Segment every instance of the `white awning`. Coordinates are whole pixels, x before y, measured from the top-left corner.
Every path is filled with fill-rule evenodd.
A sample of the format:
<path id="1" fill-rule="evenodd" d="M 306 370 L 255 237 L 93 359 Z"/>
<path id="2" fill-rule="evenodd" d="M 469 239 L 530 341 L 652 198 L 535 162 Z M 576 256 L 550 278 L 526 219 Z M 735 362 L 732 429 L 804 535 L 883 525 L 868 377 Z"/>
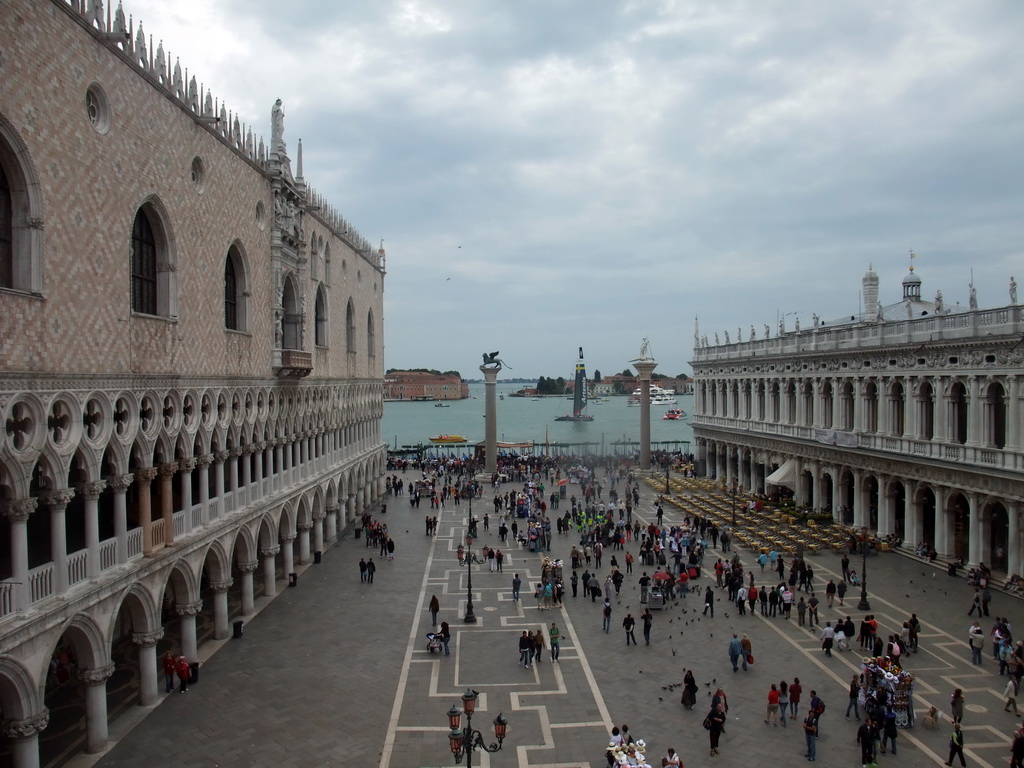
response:
<path id="1" fill-rule="evenodd" d="M 767 483 L 772 485 L 783 486 L 795 490 L 797 471 L 797 460 L 791 458 L 766 478 Z"/>

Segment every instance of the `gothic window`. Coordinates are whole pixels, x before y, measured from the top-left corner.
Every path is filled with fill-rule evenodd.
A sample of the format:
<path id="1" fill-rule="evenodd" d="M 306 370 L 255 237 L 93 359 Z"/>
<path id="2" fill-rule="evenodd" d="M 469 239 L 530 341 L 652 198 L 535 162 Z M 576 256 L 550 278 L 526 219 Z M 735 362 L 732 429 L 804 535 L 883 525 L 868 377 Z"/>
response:
<path id="1" fill-rule="evenodd" d="M 375 334 L 374 319 L 372 311 L 367 314 L 367 353 L 369 358 L 375 358 L 375 345 L 376 347 Z"/>
<path id="2" fill-rule="evenodd" d="M 13 208 L 11 192 L 4 169 L 0 165 L 0 287 L 9 288 L 13 287 L 13 233 L 12 212 Z"/>
<path id="3" fill-rule="evenodd" d="M 145 211 L 140 208 L 135 219 L 132 235 L 132 311 L 150 315 L 158 315 L 157 290 L 157 248 L 155 235 L 149 218 Z"/>
<path id="4" fill-rule="evenodd" d="M 230 251 L 225 260 L 224 279 L 224 317 L 225 327 L 230 330 L 239 330 L 238 305 L 238 289 L 235 264 Z"/>
<path id="5" fill-rule="evenodd" d="M 348 303 L 346 313 L 346 351 L 349 353 L 356 353 L 356 328 L 354 307 L 351 299 Z"/>
<path id="6" fill-rule="evenodd" d="M 323 285 L 318 286 L 315 305 L 315 328 L 314 333 L 315 337 L 314 341 L 316 346 L 325 347 L 328 345 L 328 326 L 326 294 Z"/>

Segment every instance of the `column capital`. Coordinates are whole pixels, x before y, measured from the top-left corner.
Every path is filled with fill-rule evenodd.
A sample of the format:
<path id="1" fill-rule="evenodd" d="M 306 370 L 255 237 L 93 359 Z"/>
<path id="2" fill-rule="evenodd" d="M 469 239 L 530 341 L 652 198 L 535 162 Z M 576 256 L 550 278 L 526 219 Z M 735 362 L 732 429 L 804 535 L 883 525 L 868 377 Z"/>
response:
<path id="1" fill-rule="evenodd" d="M 178 462 L 180 470 L 186 473 L 191 472 L 195 468 L 197 464 L 197 460 L 194 458 L 184 458 Z"/>
<path id="2" fill-rule="evenodd" d="M 84 483 L 77 486 L 77 493 L 87 501 L 96 501 L 107 485 L 106 481 L 100 480 L 100 481 Z"/>
<path id="3" fill-rule="evenodd" d="M 329 514 L 335 514 L 340 513 L 341 509 L 340 505 L 334 504 L 336 505 L 330 505 L 325 508 L 328 515 Z"/>
<path id="4" fill-rule="evenodd" d="M 49 722 L 49 710 L 45 707 L 41 712 L 21 720 L 5 720 L 0 723 L 0 732 L 12 739 L 25 739 L 37 735 L 45 729 Z"/>
<path id="5" fill-rule="evenodd" d="M 68 488 L 44 491 L 39 496 L 51 507 L 58 507 L 65 508 L 75 495 L 75 490 Z"/>
<path id="6" fill-rule="evenodd" d="M 132 633 L 131 640 L 133 643 L 141 648 L 151 648 L 164 639 L 164 628 L 163 627 L 152 632 L 136 632 Z"/>
<path id="7" fill-rule="evenodd" d="M 231 455 L 230 451 L 222 450 L 223 451 L 218 451 L 213 454 L 215 459 L 219 462 L 225 462 Z"/>
<path id="8" fill-rule="evenodd" d="M 135 478 L 134 474 L 130 473 L 122 475 L 114 475 L 107 478 L 106 479 L 107 486 L 116 492 L 124 492 L 134 482 Z"/>
<path id="9" fill-rule="evenodd" d="M 313 527 L 311 523 L 301 523 L 297 524 L 297 531 L 304 533 L 310 531 Z"/>
<path id="10" fill-rule="evenodd" d="M 297 537 L 295 534 L 287 534 L 281 536 L 280 539 L 282 542 L 289 543 L 293 542 Z"/>
<path id="11" fill-rule="evenodd" d="M 276 445 L 283 446 L 289 444 L 292 440 L 288 437 L 277 437 L 276 440 Z"/>
<path id="12" fill-rule="evenodd" d="M 227 451 L 231 458 L 237 458 L 243 455 L 244 451 L 243 447 L 239 446 L 235 446 Z"/>
<path id="13" fill-rule="evenodd" d="M 163 477 L 173 477 L 178 470 L 178 462 L 170 462 L 161 465 L 158 469 L 159 474 Z"/>
<path id="14" fill-rule="evenodd" d="M 191 603 L 175 603 L 175 612 L 180 616 L 194 616 L 201 612 L 203 605 L 202 599 Z"/>
<path id="15" fill-rule="evenodd" d="M 314 523 L 319 522 L 325 519 L 326 515 L 325 511 L 317 511 L 312 514 L 312 518 Z"/>
<path id="16" fill-rule="evenodd" d="M 261 451 L 265 450 L 269 444 L 267 440 L 264 440 L 254 444 Z"/>
<path id="17" fill-rule="evenodd" d="M 262 548 L 260 549 L 260 553 L 262 557 L 275 557 L 280 551 L 280 546 L 272 546 L 274 547 Z"/>
<path id="18" fill-rule="evenodd" d="M 115 665 L 111 663 L 102 667 L 93 669 L 84 669 L 79 672 L 79 678 L 89 686 L 97 686 L 103 684 L 111 677 L 115 670 Z"/>
<path id="19" fill-rule="evenodd" d="M 158 473 L 157 469 L 153 467 L 148 467 L 142 468 L 136 471 L 136 477 L 140 484 L 150 484 L 156 477 Z"/>
<path id="20" fill-rule="evenodd" d="M 195 458 L 197 466 L 201 469 L 207 469 L 213 462 L 213 458 L 212 454 L 206 454 Z"/>
<path id="21" fill-rule="evenodd" d="M 252 561 L 250 562 L 238 563 L 238 568 L 240 572 L 245 573 L 252 573 L 256 571 L 259 565 L 257 561 Z"/>
<path id="22" fill-rule="evenodd" d="M 227 592 L 233 584 L 233 579 L 227 579 L 225 580 L 213 581 L 209 582 L 209 586 L 214 593 L 219 594 Z"/>
<path id="23" fill-rule="evenodd" d="M 38 508 L 38 500 L 35 498 L 30 498 L 10 501 L 0 507 L 0 514 L 8 518 L 12 523 L 19 522 L 26 522 L 31 514 Z"/>
<path id="24" fill-rule="evenodd" d="M 162 627 L 150 632 L 132 634 L 132 643 L 141 647 L 154 647 L 164 636 L 164 630 Z"/>

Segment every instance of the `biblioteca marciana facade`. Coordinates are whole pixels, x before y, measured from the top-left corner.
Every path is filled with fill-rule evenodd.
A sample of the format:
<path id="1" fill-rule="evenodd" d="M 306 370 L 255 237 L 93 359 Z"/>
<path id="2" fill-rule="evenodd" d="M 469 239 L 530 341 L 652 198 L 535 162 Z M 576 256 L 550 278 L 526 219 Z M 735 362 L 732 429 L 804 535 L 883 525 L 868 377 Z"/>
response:
<path id="1" fill-rule="evenodd" d="M 249 616 L 260 598 L 274 595 L 299 563 L 314 562 L 336 535 L 383 496 L 386 445 L 381 441 L 384 253 L 368 244 L 303 178 L 301 143 L 296 145 L 294 170 L 285 139 L 283 104 L 267 102 L 273 135 L 266 146 L 141 29 L 92 0 L 0 0 L 0 410 L 4 425 L 0 462 L 0 762 L 23 768 L 53 761 L 56 749 L 100 751 L 107 742 L 109 709 L 156 702 L 159 659 L 167 650 L 194 660 L 204 640 L 229 637 L 233 620 Z M 56 707 L 79 707 L 87 726 L 77 740 L 48 747 L 49 712 Z"/>
<path id="2" fill-rule="evenodd" d="M 695 418 L 692 424 L 704 472 L 748 493 L 768 493 L 773 485 L 791 489 L 797 504 L 832 512 L 836 520 L 902 539 L 910 547 L 926 542 L 939 553 L 1012 574 L 1022 572 L 1021 504 L 1024 499 L 1024 442 L 1022 438 L 1022 377 L 1024 322 L 1011 277 L 1008 305 L 980 310 L 972 285 L 967 309 L 946 307 L 939 291 L 933 301 L 921 300 L 921 279 L 913 270 L 902 280 L 903 298 L 884 307 L 879 301 L 879 278 L 870 268 L 863 278 L 862 293 L 868 312 L 827 323 L 816 318 L 811 328 L 749 334 L 749 338 L 710 344 L 704 336 L 694 340 Z"/>

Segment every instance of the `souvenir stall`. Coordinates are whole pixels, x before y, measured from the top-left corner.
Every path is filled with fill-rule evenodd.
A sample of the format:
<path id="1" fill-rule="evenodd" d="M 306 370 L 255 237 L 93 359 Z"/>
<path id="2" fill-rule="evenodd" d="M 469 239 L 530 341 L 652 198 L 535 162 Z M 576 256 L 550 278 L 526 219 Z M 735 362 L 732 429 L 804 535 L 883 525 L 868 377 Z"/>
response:
<path id="1" fill-rule="evenodd" d="M 912 727 L 915 719 L 912 700 L 914 684 L 913 676 L 901 667 L 889 657 L 863 657 L 861 666 L 861 670 L 866 686 L 866 697 L 871 697 L 882 706 L 890 705 L 895 713 L 897 726 L 903 728 Z"/>

